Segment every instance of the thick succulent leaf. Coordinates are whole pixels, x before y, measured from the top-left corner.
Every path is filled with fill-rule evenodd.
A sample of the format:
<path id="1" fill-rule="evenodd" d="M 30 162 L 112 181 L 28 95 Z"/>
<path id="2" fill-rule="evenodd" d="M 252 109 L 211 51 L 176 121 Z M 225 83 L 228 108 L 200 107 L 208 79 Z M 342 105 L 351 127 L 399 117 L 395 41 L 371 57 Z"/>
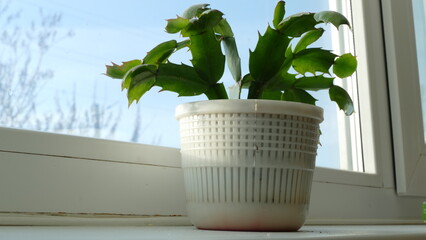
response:
<path id="1" fill-rule="evenodd" d="M 325 73 L 329 73 L 329 68 L 333 65 L 336 55 L 332 53 L 328 50 L 324 50 L 319 48 L 310 48 L 301 51 L 294 55 L 293 66 L 295 70 L 303 75 L 308 72 L 314 74 L 317 72 Z"/>
<path id="2" fill-rule="evenodd" d="M 228 99 L 228 97 L 225 86 L 224 87 L 223 83 L 218 83 L 209 87 L 205 93 L 209 100 L 220 99 Z"/>
<path id="3" fill-rule="evenodd" d="M 314 98 L 314 97 L 304 90 L 300 89 L 293 88 L 293 89 L 286 90 L 282 95 L 282 100 L 288 101 L 305 103 L 315 105 L 315 102 L 318 100 Z"/>
<path id="4" fill-rule="evenodd" d="M 221 37 L 225 53 L 227 65 L 235 81 L 241 81 L 241 62 L 236 44 L 233 32 L 227 20 L 223 18 L 214 28 L 214 32 L 220 35 Z"/>
<path id="5" fill-rule="evenodd" d="M 267 83 L 264 88 L 265 91 L 276 91 L 278 90 L 283 91 L 288 89 L 293 88 L 294 85 L 296 81 L 296 74 L 292 74 L 287 72 L 288 71 L 281 71 L 269 81 Z"/>
<path id="6" fill-rule="evenodd" d="M 166 62 L 172 53 L 185 47 L 188 47 L 190 42 L 189 40 L 185 40 L 180 42 L 176 42 L 175 40 L 169 40 L 171 41 L 164 42 L 158 45 L 154 48 L 147 54 L 143 60 L 143 63 L 148 64 L 155 64 L 162 63 Z"/>
<path id="7" fill-rule="evenodd" d="M 249 63 L 249 70 L 252 77 L 255 80 L 249 88 L 248 98 L 253 99 L 260 98 L 263 90 L 270 80 L 280 72 L 286 59 L 286 52 L 291 39 L 277 31 L 268 26 L 268 27 L 264 35 L 259 35 L 259 39 L 254 51 L 250 52 Z"/>
<path id="8" fill-rule="evenodd" d="M 226 19 L 222 18 L 222 20 L 214 27 L 214 31 L 223 37 L 234 37 L 233 31 L 232 30 L 229 24 Z"/>
<path id="9" fill-rule="evenodd" d="M 186 27 L 189 23 L 190 22 L 189 19 L 180 17 L 179 16 L 175 19 L 169 19 L 167 20 L 167 24 L 165 29 L 167 33 L 177 33 Z"/>
<path id="10" fill-rule="evenodd" d="M 277 28 L 279 24 L 283 19 L 285 14 L 285 2 L 283 1 L 279 1 L 276 6 L 274 10 L 273 24 L 274 28 Z"/>
<path id="11" fill-rule="evenodd" d="M 126 77 L 125 81 L 128 81 L 129 83 L 127 95 L 129 106 L 135 101 L 138 102 L 141 97 L 154 86 L 156 79 L 155 74 L 156 76 L 157 65 L 152 65 L 145 64 L 133 68 Z"/>
<path id="12" fill-rule="evenodd" d="M 236 82 L 235 84 L 229 87 L 228 86 L 229 99 L 240 99 L 241 91 L 241 82 Z"/>
<path id="13" fill-rule="evenodd" d="M 319 23 L 314 19 L 314 13 L 297 13 L 299 14 L 292 15 L 286 18 L 279 23 L 277 27 L 278 30 L 285 35 L 292 37 L 299 37 L 304 33 L 315 29 L 315 25 Z"/>
<path id="14" fill-rule="evenodd" d="M 148 64 L 142 64 L 137 66 L 136 66 L 131 69 L 127 72 L 123 78 L 122 85 L 122 90 L 130 88 L 131 84 L 135 77 L 139 78 L 138 79 L 142 78 L 146 78 L 145 75 L 149 75 L 153 74 L 157 71 L 157 67 L 156 65 Z"/>
<path id="15" fill-rule="evenodd" d="M 124 62 L 120 65 L 118 65 L 114 63 L 111 64 L 113 65 L 106 65 L 106 71 L 105 75 L 112 78 L 119 79 L 123 79 L 127 72 L 134 67 L 143 63 L 142 62 L 141 60 L 132 60 L 130 61 Z"/>
<path id="16" fill-rule="evenodd" d="M 259 39 L 256 46 L 255 50 L 252 52 L 250 52 L 249 63 L 249 70 L 253 78 L 257 81 L 265 82 L 277 74 L 284 62 L 286 50 L 290 41 L 290 39 L 279 32 L 275 30 L 268 26 L 268 27 L 264 35 L 259 35 Z"/>
<path id="17" fill-rule="evenodd" d="M 207 82 L 200 78 L 194 68 L 183 64 L 180 65 L 171 63 L 164 63 L 159 65 L 157 75 L 157 79 L 155 85 L 161 87 L 162 90 L 176 92 L 180 96 L 190 96 L 199 95 L 205 92 L 209 88 L 209 84 Z"/>
<path id="18" fill-rule="evenodd" d="M 329 90 L 329 95 L 331 100 L 336 102 L 341 110 L 343 110 L 346 115 L 348 116 L 354 113 L 354 109 L 353 102 L 351 98 L 347 92 L 343 88 L 333 85 Z"/>
<path id="19" fill-rule="evenodd" d="M 211 4 L 197 4 L 191 6 L 184 11 L 182 15 L 183 18 L 191 19 L 197 17 L 202 13 L 205 11 L 210 9 L 208 6 Z"/>
<path id="20" fill-rule="evenodd" d="M 320 28 L 318 29 L 317 29 L 309 31 L 303 35 L 303 36 L 298 42 L 294 50 L 294 53 L 300 52 L 302 50 L 306 49 L 306 47 L 318 40 L 323 34 L 324 33 L 324 29 Z"/>
<path id="21" fill-rule="evenodd" d="M 287 49 L 285 53 L 285 60 L 282 66 L 281 67 L 280 72 L 288 72 L 292 65 L 292 63 L 294 55 L 293 53 L 291 43 L 287 48 Z"/>
<path id="22" fill-rule="evenodd" d="M 254 81 L 254 78 L 250 75 L 252 74 L 246 74 L 241 81 L 241 88 L 243 88 L 248 89 L 253 81 Z"/>
<path id="23" fill-rule="evenodd" d="M 150 51 L 148 53 L 143 60 L 144 65 L 145 64 L 156 64 L 165 62 L 176 49 L 177 47 L 177 42 L 174 40 L 169 40 L 171 41 L 167 41 L 160 44 L 155 47 Z"/>
<path id="24" fill-rule="evenodd" d="M 348 54 L 344 54 L 337 58 L 333 66 L 333 73 L 340 78 L 345 78 L 350 76 L 356 71 L 357 65 L 357 61 L 355 57 L 350 53 L 346 53 Z"/>
<path id="25" fill-rule="evenodd" d="M 284 94 L 280 91 L 263 91 L 261 97 L 261 99 L 276 100 L 281 100 L 282 98 L 282 94 Z"/>
<path id="26" fill-rule="evenodd" d="M 191 43 L 189 47 L 193 58 L 191 61 L 195 69 L 200 77 L 211 84 L 217 83 L 221 78 L 224 72 L 225 57 L 222 53 L 220 43 L 216 38 L 213 30 L 211 30 L 202 34 L 196 35 L 190 37 Z"/>
<path id="27" fill-rule="evenodd" d="M 182 36 L 187 37 L 200 34 L 209 31 L 219 24 L 223 18 L 222 19 L 223 13 L 217 10 L 208 10 L 204 12 L 203 12 L 198 19 L 194 19 L 190 21 L 190 22 L 186 27 L 186 28 L 181 31 Z"/>
<path id="28" fill-rule="evenodd" d="M 297 89 L 298 88 L 305 90 L 310 90 L 315 91 L 324 89 L 328 89 L 333 86 L 333 82 L 334 78 L 324 77 L 322 74 L 318 76 L 304 77 L 298 78 L 294 85 Z"/>
<path id="29" fill-rule="evenodd" d="M 227 65 L 235 81 L 237 81 L 237 82 L 241 80 L 241 60 L 239 56 L 238 51 L 235 40 L 233 37 L 227 37 L 222 40 L 222 42 L 224 47 Z"/>
<path id="30" fill-rule="evenodd" d="M 349 26 L 350 28 L 350 24 L 346 17 L 340 13 L 333 11 L 323 11 L 321 12 L 315 13 L 314 18 L 317 22 L 330 23 L 331 23 L 337 28 L 341 25 L 345 24 Z"/>
<path id="31" fill-rule="evenodd" d="M 182 41 L 177 43 L 176 51 L 177 50 L 179 50 L 185 47 L 189 47 L 190 41 L 189 39 Z"/>

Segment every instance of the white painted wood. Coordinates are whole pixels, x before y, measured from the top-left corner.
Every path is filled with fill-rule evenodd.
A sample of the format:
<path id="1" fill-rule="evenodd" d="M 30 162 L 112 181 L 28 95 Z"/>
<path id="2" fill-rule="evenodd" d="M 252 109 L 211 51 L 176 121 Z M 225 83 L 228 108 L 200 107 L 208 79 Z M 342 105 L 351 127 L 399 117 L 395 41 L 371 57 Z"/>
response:
<path id="1" fill-rule="evenodd" d="M 313 179 L 318 182 L 328 182 L 353 185 L 360 185 L 376 187 L 385 187 L 390 188 L 394 187 L 392 153 L 391 128 L 389 119 L 387 85 L 385 62 L 385 57 L 383 42 L 377 40 L 382 38 L 381 31 L 380 1 L 352 1 L 353 17 L 353 28 L 355 40 L 356 54 L 358 62 L 358 69 L 357 73 L 359 93 L 360 116 L 362 141 L 362 153 L 358 153 L 358 157 L 361 157 L 364 163 L 364 168 L 366 173 L 360 173 L 349 171 L 334 171 L 330 169 L 317 168 Z M 360 159 L 354 159 L 354 165 L 359 165 Z"/>
<path id="2" fill-rule="evenodd" d="M 317 182 L 331 183 L 349 185 L 367 186 L 372 187 L 379 187 L 383 186 L 381 177 L 376 174 L 372 174 L 366 173 L 356 172 L 345 170 L 338 170 L 325 168 L 317 167 L 314 172 L 314 181 Z"/>
<path id="3" fill-rule="evenodd" d="M 426 196 L 426 189 L 425 185 L 426 181 L 426 148 L 423 128 L 421 102 L 415 39 L 412 7 L 410 1 L 382 0 L 388 72 L 390 97 L 391 104 L 393 139 L 395 162 L 397 190 L 400 195 L 415 196 Z"/>
<path id="4" fill-rule="evenodd" d="M 137 215 L 103 214 L 81 214 L 59 213 L 0 213 L 0 226 L 76 226 L 143 226 L 192 226 L 187 216 L 147 216 Z"/>
<path id="5" fill-rule="evenodd" d="M 353 27 L 355 42 L 355 47 L 358 63 L 357 74 L 359 94 L 359 111 L 361 128 L 362 144 L 362 155 L 365 172 L 376 176 L 374 182 L 369 183 L 378 186 L 389 188 L 394 188 L 393 149 L 391 127 L 389 117 L 389 99 L 387 83 L 384 46 L 382 31 L 381 6 L 380 1 L 371 0 L 369 1 L 351 1 L 353 13 Z"/>
<path id="6" fill-rule="evenodd" d="M 147 215 L 185 215 L 185 202 L 183 186 L 183 177 L 180 168 L 152 166 L 148 165 L 98 161 L 83 159 L 39 156 L 35 155 L 0 152 L 0 212 L 47 212 L 86 213 L 109 213 Z"/>
<path id="7" fill-rule="evenodd" d="M 134 164 L 53 157 L 12 153 L 0 153 L 0 214 L 0 225 L 16 224 L 16 218 L 31 213 L 45 213 L 41 216 L 52 215 L 60 216 L 72 213 L 85 213 L 94 214 L 99 217 L 105 214 L 123 214 L 127 217 L 141 217 L 186 215 L 182 169 Z M 393 188 L 385 188 L 325 182 L 314 180 L 310 208 L 309 222 L 313 223 L 318 222 L 337 223 L 341 222 L 360 223 L 376 218 L 375 223 L 421 222 L 421 208 L 424 198 L 406 197 L 398 197 Z M 37 218 L 27 218 L 20 224 L 42 224 Z M 44 224 L 50 223 L 44 218 Z"/>
<path id="8" fill-rule="evenodd" d="M 171 148 L 132 143 L 109 140 L 59 134 L 53 133 L 33 131 L 0 127 L 0 152 L 9 152 L 26 153 L 51 156 L 56 156 L 76 158 L 84 158 L 94 160 L 149 164 L 159 166 L 165 166 L 180 167 L 180 163 L 179 150 Z"/>
<path id="9" fill-rule="evenodd" d="M 198 230 L 192 227 L 0 227 L 0 239 L 29 240 L 63 240 L 67 239 L 80 240 L 117 240 L 115 239 L 126 240 L 136 239 L 143 240 L 150 240 L 154 239 L 161 240 L 171 239 L 176 240 L 221 240 L 225 239 L 232 240 L 260 240 L 264 239 L 273 240 L 297 239 L 302 240 L 314 239 L 318 240 L 329 239 L 354 240 L 362 239 L 367 240 L 376 240 L 380 239 L 395 240 L 424 240 L 426 237 L 426 228 L 423 226 L 395 226 L 305 226 L 298 232 L 244 232 L 212 231 Z"/>
<path id="10" fill-rule="evenodd" d="M 317 168 L 314 179 L 319 182 L 331 182 L 345 184 L 378 187 L 394 187 L 393 173 L 391 125 L 389 119 L 387 84 L 384 47 L 382 39 L 382 25 L 380 11 L 380 1 L 352 1 L 351 6 L 353 11 L 352 16 L 355 47 L 358 64 L 357 79 L 358 89 L 351 88 L 355 96 L 358 91 L 359 97 L 353 99 L 360 102 L 357 111 L 358 117 L 351 120 L 343 120 L 340 129 L 345 138 L 352 135 L 351 139 L 347 141 L 340 141 L 344 144 L 341 161 L 347 169 L 365 171 L 365 173 L 360 173 L 349 171 L 334 171 L 329 169 Z M 354 123 L 361 124 L 362 143 L 358 142 L 359 133 L 354 127 Z M 348 162 L 344 156 L 348 154 L 352 160 Z M 339 43 L 341 47 L 349 44 Z M 337 1 L 338 5 L 344 2 Z M 348 51 L 350 48 L 343 51 Z"/>
<path id="11" fill-rule="evenodd" d="M 134 215 L 100 214 L 80 214 L 58 213 L 0 213 L 0 226 L 68 226 L 138 226 L 193 226 L 187 216 L 150 216 Z M 401 224 L 405 225 L 420 224 L 419 220 L 407 219 L 381 219 L 369 218 L 365 219 L 345 218 L 331 218 L 327 219 L 323 218 L 311 218 L 306 221 L 305 225 L 391 225 L 396 225 Z"/>
<path id="12" fill-rule="evenodd" d="M 396 224 L 409 223 L 422 223 L 422 212 L 421 208 L 424 198 L 418 197 L 403 197 L 397 196 L 394 189 L 390 188 L 380 188 L 350 185 L 346 185 L 314 182 L 312 192 L 311 201 L 308 219 L 310 223 L 315 223 L 336 224 L 340 223 L 353 224 L 357 223 L 376 224 L 387 224 L 392 223 Z"/>

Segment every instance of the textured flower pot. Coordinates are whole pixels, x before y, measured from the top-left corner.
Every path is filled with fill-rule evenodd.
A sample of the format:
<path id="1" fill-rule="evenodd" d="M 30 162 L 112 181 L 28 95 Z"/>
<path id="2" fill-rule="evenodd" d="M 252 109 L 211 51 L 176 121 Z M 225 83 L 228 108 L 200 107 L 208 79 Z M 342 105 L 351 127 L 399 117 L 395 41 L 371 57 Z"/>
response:
<path id="1" fill-rule="evenodd" d="M 281 101 L 261 100 L 212 100 L 182 104 L 176 107 L 176 116 L 180 124 L 182 165 L 184 173 L 188 214 L 192 223 L 198 228 L 203 229 L 261 231 L 296 231 L 304 224 L 308 211 L 312 181 L 319 135 L 319 124 L 323 119 L 323 110 L 315 106 L 299 103 Z"/>

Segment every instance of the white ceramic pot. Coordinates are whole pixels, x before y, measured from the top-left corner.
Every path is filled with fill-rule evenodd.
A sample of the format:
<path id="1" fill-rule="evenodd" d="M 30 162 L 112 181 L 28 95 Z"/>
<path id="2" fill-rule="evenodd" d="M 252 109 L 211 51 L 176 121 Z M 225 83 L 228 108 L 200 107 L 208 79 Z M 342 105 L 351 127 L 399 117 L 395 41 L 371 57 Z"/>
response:
<path id="1" fill-rule="evenodd" d="M 187 202 L 188 215 L 195 226 L 201 229 L 263 231 L 296 231 L 304 224 L 308 211 L 312 181 L 319 135 L 319 124 L 323 119 L 323 110 L 318 107 L 306 104 L 282 101 L 262 100 L 211 100 L 177 105 L 176 116 L 180 124 L 182 165 L 184 173 Z"/>

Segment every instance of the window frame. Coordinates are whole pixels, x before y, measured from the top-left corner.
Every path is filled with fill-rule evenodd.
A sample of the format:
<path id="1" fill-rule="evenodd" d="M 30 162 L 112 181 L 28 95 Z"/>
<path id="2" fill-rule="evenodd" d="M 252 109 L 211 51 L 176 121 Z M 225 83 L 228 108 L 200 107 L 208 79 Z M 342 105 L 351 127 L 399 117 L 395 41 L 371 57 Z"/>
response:
<path id="1" fill-rule="evenodd" d="M 396 181 L 398 194 L 409 196 L 426 196 L 426 187 L 420 183 L 426 183 L 426 145 L 424 135 L 419 77 L 415 36 L 413 15 L 413 11 L 411 1 L 382 1 L 383 7 L 383 16 L 385 20 L 384 28 L 385 34 L 389 84 L 391 111 L 392 127 L 394 147 Z"/>
<path id="2" fill-rule="evenodd" d="M 71 213 L 98 214 L 120 214 L 150 218 L 173 216 L 180 220 L 186 213 L 185 207 L 182 171 L 180 169 L 180 157 L 178 149 L 56 134 L 4 128 L 0 128 L 0 162 L 3 166 L 0 171 L 0 190 L 5 193 L 0 208 L 0 223 L 10 223 L 10 216 L 32 213 L 43 214 Z M 359 89 L 364 89 L 360 99 L 363 143 L 362 147 L 367 173 L 354 172 L 322 168 L 318 167 L 315 172 L 308 223 L 336 224 L 347 223 L 421 223 L 421 204 L 425 198 L 413 197 L 401 197 L 396 195 L 393 162 L 392 139 L 384 47 L 382 33 L 381 4 L 380 0 L 353 1 L 354 22 L 355 39 L 359 64 L 357 78 L 371 81 L 359 81 Z M 29 224 L 38 224 L 29 217 L 24 223 Z M 26 186 L 25 192 L 14 186 Z M 14 199 L 13 194 L 17 194 L 20 199 Z"/>
<path id="3" fill-rule="evenodd" d="M 364 91 L 358 91 L 358 105 L 363 106 L 358 109 L 358 114 L 362 125 L 361 130 L 362 141 L 361 145 L 362 153 L 357 155 L 362 156 L 364 163 L 364 173 L 350 171 L 325 169 L 317 167 L 314 180 L 321 182 L 330 182 L 342 184 L 365 186 L 381 188 L 382 187 L 393 187 L 392 177 L 389 173 L 393 172 L 392 160 L 392 147 L 388 103 L 388 94 L 387 90 L 385 57 L 383 42 L 376 40 L 384 38 L 381 32 L 381 17 L 380 13 L 381 9 L 380 2 L 376 1 L 351 1 L 353 18 L 358 20 L 352 22 L 352 29 L 354 36 L 355 46 L 358 63 L 357 78 L 364 81 L 358 81 L 358 88 Z"/>

